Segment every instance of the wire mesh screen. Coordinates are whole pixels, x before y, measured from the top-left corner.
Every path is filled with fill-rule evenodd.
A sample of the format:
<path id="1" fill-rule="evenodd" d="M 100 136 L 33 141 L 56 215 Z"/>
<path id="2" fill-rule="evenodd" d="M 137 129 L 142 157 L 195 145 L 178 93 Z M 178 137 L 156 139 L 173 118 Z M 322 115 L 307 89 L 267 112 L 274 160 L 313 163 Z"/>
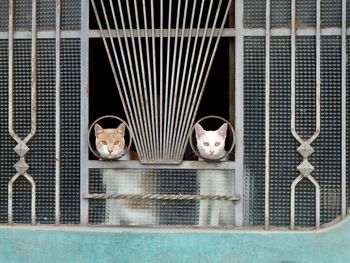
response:
<path id="1" fill-rule="evenodd" d="M 266 15 L 265 8 L 266 0 L 244 0 L 244 25 L 247 27 L 259 27 L 264 28 L 266 23 L 265 20 Z M 274 27 L 280 26 L 289 27 L 291 19 L 291 0 L 271 0 L 271 25 Z M 316 22 L 316 0 L 303 0 L 301 1 L 296 1 L 297 28 L 315 26 Z M 323 0 L 321 3 L 321 22 L 323 26 L 341 26 L 341 0 Z M 347 5 L 348 8 L 347 13 L 347 17 L 349 17 L 350 13 L 349 5 Z"/>
<path id="2" fill-rule="evenodd" d="M 290 84 L 290 37 L 272 37 L 271 42 L 271 108 L 270 153 L 271 157 L 270 166 L 270 215 L 271 225 L 280 226 L 288 226 L 290 221 L 290 189 L 291 183 L 299 173 L 296 168 L 303 159 L 297 151 L 298 143 L 292 136 L 290 130 L 291 89 Z M 310 161 L 315 167 L 314 175 L 321 187 L 321 223 L 326 223 L 340 216 L 341 166 L 341 36 L 322 36 L 321 41 L 321 73 L 322 77 L 321 94 L 321 136 L 312 144 L 316 152 L 310 157 Z M 264 160 L 265 156 L 264 147 L 264 125 L 265 99 L 265 37 L 245 37 L 245 70 L 244 83 L 245 93 L 244 98 L 245 120 L 245 145 L 246 203 L 245 207 L 246 219 L 246 225 L 264 225 L 264 209 L 256 209 L 258 203 L 260 207 L 264 207 Z M 311 36 L 298 36 L 296 43 L 297 47 L 296 60 L 296 125 L 298 133 L 306 137 L 313 133 L 315 122 L 315 38 Z M 315 219 L 315 193 L 314 188 L 307 180 L 297 187 L 296 196 L 296 224 L 300 226 L 313 226 Z"/>
<path id="3" fill-rule="evenodd" d="M 80 121 L 81 117 L 80 110 L 81 65 L 81 54 L 80 47 L 81 43 L 79 39 L 62 39 L 61 44 L 61 149 L 61 189 L 60 194 L 61 212 L 61 223 L 66 224 L 78 224 L 80 221 L 80 136 Z"/>
<path id="4" fill-rule="evenodd" d="M 149 199 L 142 197 L 135 199 L 111 199 L 89 200 L 89 220 L 90 224 L 130 225 L 186 225 L 209 226 L 230 226 L 234 225 L 234 215 L 233 202 L 224 200 L 199 200 L 188 198 L 181 200 L 181 196 L 212 195 L 233 195 L 234 184 L 233 179 L 233 171 L 228 170 L 224 171 L 212 170 L 187 170 L 139 169 L 133 170 L 127 169 L 123 170 L 111 169 L 90 169 L 89 176 L 89 192 L 97 194 L 134 195 L 146 195 L 150 194 L 154 195 L 154 199 Z M 161 195 L 181 195 L 171 200 L 161 199 Z"/>
<path id="5" fill-rule="evenodd" d="M 62 16 L 61 29 L 80 29 L 81 13 L 81 0 L 62 0 Z M 45 30 L 51 30 L 55 29 L 56 18 L 56 14 L 55 10 L 56 6 L 55 1 L 37 0 L 37 17 L 38 29 Z M 31 30 L 32 19 L 31 15 L 32 11 L 32 0 L 13 0 L 14 6 L 14 26 L 15 30 Z M 0 31 L 7 31 L 8 27 L 8 1 L 2 1 L 0 7 Z"/>
<path id="6" fill-rule="evenodd" d="M 55 219 L 55 112 L 55 40 L 39 40 L 37 44 L 38 51 L 37 62 L 37 132 L 33 139 L 28 145 L 30 149 L 27 161 L 30 167 L 29 172 L 34 178 L 37 188 L 37 199 L 36 206 L 37 222 L 44 224 L 54 223 Z M 61 152 L 63 160 L 62 167 L 62 223 L 79 223 L 79 165 L 79 134 L 80 116 L 79 111 L 80 89 L 80 40 L 63 41 L 62 48 L 62 112 L 66 112 L 62 119 L 62 141 L 63 145 Z M 14 114 L 15 130 L 21 135 L 25 135 L 30 130 L 30 82 L 31 74 L 30 70 L 31 40 L 14 40 Z M 0 88 L 1 94 L 0 103 L 1 107 L 0 132 L 2 150 L 0 154 L 0 188 L 2 193 L 7 193 L 8 181 L 16 172 L 13 166 L 18 160 L 13 149 L 16 144 L 8 133 L 8 43 L 4 39 L 0 44 Z M 31 223 L 31 192 L 29 183 L 21 177 L 14 184 L 13 218 L 15 223 Z M 0 196 L 0 222 L 7 223 L 7 195 Z M 67 210 L 70 215 L 63 216 Z M 64 147 L 67 143 L 72 147 Z M 69 155 L 69 159 L 63 159 Z"/>

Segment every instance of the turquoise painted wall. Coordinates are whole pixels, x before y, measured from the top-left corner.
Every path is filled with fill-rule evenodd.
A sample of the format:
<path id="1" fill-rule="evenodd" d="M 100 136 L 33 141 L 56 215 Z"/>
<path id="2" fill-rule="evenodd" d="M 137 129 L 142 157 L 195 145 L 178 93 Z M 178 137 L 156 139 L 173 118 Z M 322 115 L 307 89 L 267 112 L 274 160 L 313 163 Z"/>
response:
<path id="1" fill-rule="evenodd" d="M 9 227 L 1 226 L 0 231 L 0 262 L 20 262 L 24 263 L 37 262 L 95 262 L 164 262 L 168 263 L 177 262 L 235 262 L 250 263 L 254 262 L 265 263 L 281 262 L 286 263 L 313 262 L 342 263 L 350 262 L 350 217 L 342 222 L 332 227 L 315 232 L 271 232 L 217 231 L 161 230 L 138 230 L 132 231 L 101 228 L 92 228 L 34 227 Z"/>

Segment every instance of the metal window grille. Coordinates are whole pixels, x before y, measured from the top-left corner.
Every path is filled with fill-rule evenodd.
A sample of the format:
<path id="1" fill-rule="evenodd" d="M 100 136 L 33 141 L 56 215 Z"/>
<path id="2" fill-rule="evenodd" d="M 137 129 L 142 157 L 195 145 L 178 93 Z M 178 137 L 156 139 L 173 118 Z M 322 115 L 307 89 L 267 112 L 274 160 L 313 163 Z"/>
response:
<path id="1" fill-rule="evenodd" d="M 199 39 L 209 40 L 211 35 L 215 41 L 221 36 L 234 38 L 235 54 L 235 120 L 236 138 L 235 161 L 216 165 L 185 162 L 179 165 L 144 165 L 137 162 L 115 163 L 104 163 L 89 160 L 86 141 L 88 102 L 86 98 L 88 83 L 88 51 L 90 38 L 103 38 L 109 31 L 89 30 L 89 4 L 85 1 L 43 1 L 9 0 L 0 10 L 0 106 L 2 110 L 0 121 L 0 188 L 2 193 L 10 193 L 10 203 L 6 195 L 0 196 L 0 223 L 47 223 L 115 224 L 113 217 L 121 211 L 106 208 L 110 204 L 97 196 L 109 194 L 114 208 L 123 205 L 125 192 L 108 189 L 101 174 L 108 169 L 117 169 L 116 174 L 127 175 L 131 178 L 124 183 L 124 187 L 137 183 L 142 175 L 150 177 L 157 188 L 147 200 L 141 203 L 142 208 L 146 203 L 158 217 L 153 225 L 193 225 L 198 223 L 201 204 L 212 206 L 219 200 L 201 199 L 207 194 L 200 191 L 200 174 L 211 173 L 216 180 L 228 175 L 231 192 L 227 192 L 227 198 L 235 199 L 234 207 L 228 208 L 235 217 L 228 225 L 264 226 L 267 230 L 270 226 L 289 227 L 320 227 L 345 216 L 350 202 L 349 149 L 349 65 L 347 58 L 349 43 L 347 39 L 350 13 L 350 6 L 345 0 L 271 1 L 234 0 L 235 28 L 199 30 Z M 172 50 L 180 53 L 181 39 L 189 40 L 190 30 L 181 30 L 181 15 L 178 26 L 175 19 L 169 31 L 163 23 L 163 32 L 149 20 L 137 28 L 136 20 L 112 34 L 112 38 L 122 35 L 121 40 L 133 50 L 132 38 L 138 41 L 148 34 L 150 50 L 154 40 L 170 33 Z M 155 161 L 162 153 L 155 150 L 152 157 L 144 155 L 145 160 Z M 129 17 L 127 5 L 123 3 L 124 18 Z M 203 75 L 210 68 L 209 63 L 203 63 Z M 200 89 L 206 81 L 202 80 L 197 82 Z M 220 199 L 224 194 L 209 193 Z M 237 193 L 243 193 L 242 200 L 238 201 Z M 179 201 L 167 200 L 174 195 Z M 22 158 L 17 166 L 18 174 L 13 166 Z M 180 201 L 179 191 L 186 197 Z M 217 1 L 203 1 L 208 5 Z M 131 197 L 139 195 L 131 190 Z M 147 19 L 153 16 L 147 11 Z M 175 49 L 175 38 L 179 42 Z M 297 168 L 304 160 L 304 166 Z M 314 153 L 308 152 L 312 146 Z M 303 149 L 296 151 L 302 145 Z"/>
<path id="2" fill-rule="evenodd" d="M 61 37 L 62 30 L 69 28 L 80 29 L 80 1 L 11 1 L 2 4 L 0 25 L 1 59 L 0 73 L 1 77 L 1 105 L 2 109 L 1 118 L 1 171 L 0 181 L 2 192 L 10 195 L 2 195 L 0 199 L 1 223 L 7 223 L 74 224 L 79 223 L 80 212 L 79 207 L 80 196 L 79 192 L 80 172 L 79 162 L 80 158 L 80 70 L 80 44 L 79 35 L 75 33 L 75 37 L 65 38 Z M 61 17 L 67 21 L 61 23 Z"/>
<path id="3" fill-rule="evenodd" d="M 346 1 L 277 1 L 261 1 L 261 6 L 257 5 L 255 1 L 248 1 L 241 6 L 244 10 L 242 45 L 244 46 L 244 60 L 237 67 L 244 65 L 243 89 L 244 97 L 244 131 L 245 221 L 246 225 L 280 226 L 301 227 L 319 227 L 346 215 L 347 211 L 348 167 L 347 161 L 348 145 L 347 115 L 349 110 L 346 102 L 348 98 L 347 82 L 347 14 L 349 9 Z M 236 35 L 236 42 L 242 36 Z M 265 6 L 265 11 L 260 7 Z"/>

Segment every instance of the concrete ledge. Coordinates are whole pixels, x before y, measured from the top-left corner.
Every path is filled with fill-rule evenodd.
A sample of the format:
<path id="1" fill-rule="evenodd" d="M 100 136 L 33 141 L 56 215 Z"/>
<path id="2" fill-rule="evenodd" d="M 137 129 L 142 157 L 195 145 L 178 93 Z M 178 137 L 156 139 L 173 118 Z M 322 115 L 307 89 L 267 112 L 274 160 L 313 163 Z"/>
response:
<path id="1" fill-rule="evenodd" d="M 227 262 L 255 262 L 264 263 L 283 262 L 287 263 L 298 262 L 315 262 L 320 263 L 324 262 L 331 263 L 350 262 L 350 218 L 348 217 L 336 225 L 317 231 L 251 231 L 237 230 L 219 231 L 215 230 L 165 229 L 139 229 L 78 227 L 30 226 L 0 226 L 0 262 L 116 262 Z"/>

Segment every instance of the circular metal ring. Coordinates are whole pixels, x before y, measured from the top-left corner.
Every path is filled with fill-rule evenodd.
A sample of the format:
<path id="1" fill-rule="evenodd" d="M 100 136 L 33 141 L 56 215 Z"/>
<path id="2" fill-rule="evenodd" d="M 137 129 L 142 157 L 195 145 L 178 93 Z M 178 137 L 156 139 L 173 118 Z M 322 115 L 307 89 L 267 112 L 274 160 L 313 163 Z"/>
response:
<path id="1" fill-rule="evenodd" d="M 97 158 L 105 160 L 115 160 L 119 159 L 129 152 L 132 142 L 132 133 L 130 128 L 126 122 L 122 119 L 119 117 L 111 115 L 105 115 L 95 120 L 90 126 L 88 132 L 89 139 L 88 142 L 88 146 L 90 150 Z M 92 147 L 90 140 L 91 132 L 93 129 L 94 125 L 103 119 L 107 119 L 107 118 L 119 120 L 120 122 L 125 124 L 126 127 L 129 132 L 129 141 L 122 154 L 114 158 L 109 159 L 101 157 L 99 153 Z"/>
<path id="2" fill-rule="evenodd" d="M 225 119 L 219 116 L 213 115 L 208 115 L 210 116 L 206 116 L 198 120 L 193 126 L 190 133 L 190 145 L 193 151 L 198 157 L 203 159 L 208 162 L 217 162 L 228 156 L 232 151 L 234 149 L 235 143 L 235 134 L 234 129 L 230 122 L 229 122 Z M 197 149 L 197 147 L 195 148 L 193 144 L 193 142 L 192 135 L 195 128 L 195 124 L 202 122 L 204 120 L 209 119 L 211 118 L 218 119 L 228 124 L 229 128 L 231 129 L 232 135 L 232 143 L 230 149 L 223 155 L 217 158 L 211 159 L 206 158 L 200 155 Z"/>

